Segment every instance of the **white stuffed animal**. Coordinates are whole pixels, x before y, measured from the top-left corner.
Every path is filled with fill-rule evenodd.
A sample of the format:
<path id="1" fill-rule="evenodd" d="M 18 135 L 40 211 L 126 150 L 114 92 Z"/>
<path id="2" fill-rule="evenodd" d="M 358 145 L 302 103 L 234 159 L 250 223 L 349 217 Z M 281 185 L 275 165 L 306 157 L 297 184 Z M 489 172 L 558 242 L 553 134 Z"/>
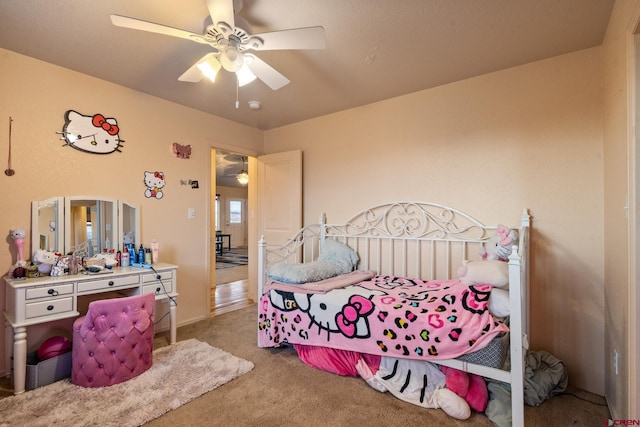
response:
<path id="1" fill-rule="evenodd" d="M 487 243 L 483 247 L 480 254 L 484 260 L 497 260 L 508 261 L 508 258 L 512 251 L 512 246 L 518 242 L 518 235 L 517 231 L 509 229 L 503 225 L 499 225 L 496 230 L 496 235 L 491 237 Z"/>
<path id="2" fill-rule="evenodd" d="M 498 260 L 489 259 L 480 261 L 471 261 L 465 260 L 458 271 L 458 275 L 462 283 L 469 285 L 478 284 L 485 284 L 493 286 L 489 300 L 488 309 L 495 317 L 505 317 L 510 314 L 509 295 L 508 287 L 509 285 L 509 278 L 508 263 Z"/>
<path id="3" fill-rule="evenodd" d="M 38 268 L 39 273 L 44 274 L 50 274 L 53 265 L 55 265 L 58 259 L 58 255 L 54 252 L 38 249 L 33 256 L 33 260 L 37 262 Z"/>
<path id="4" fill-rule="evenodd" d="M 33 256 L 33 260 L 39 263 L 50 264 L 52 265 L 56 263 L 58 256 L 55 252 L 47 251 L 48 250 L 37 249 Z"/>
<path id="5" fill-rule="evenodd" d="M 509 279 L 508 270 L 508 265 L 506 262 L 497 260 L 490 260 L 474 261 L 464 260 L 462 266 L 458 271 L 458 275 L 462 282 L 469 285 L 478 284 L 486 284 L 501 288 L 508 288 Z"/>

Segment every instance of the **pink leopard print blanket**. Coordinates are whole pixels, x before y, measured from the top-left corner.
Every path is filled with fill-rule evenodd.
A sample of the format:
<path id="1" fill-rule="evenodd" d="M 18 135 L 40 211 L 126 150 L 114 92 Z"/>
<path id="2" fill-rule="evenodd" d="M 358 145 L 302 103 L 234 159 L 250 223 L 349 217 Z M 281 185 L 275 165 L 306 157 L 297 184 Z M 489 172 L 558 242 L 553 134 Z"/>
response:
<path id="1" fill-rule="evenodd" d="M 375 276 L 369 280 L 325 293 L 307 294 L 272 289 L 261 296 L 259 310 L 259 338 L 262 347 L 275 347 L 286 343 L 322 346 L 386 356 L 427 360 L 440 360 L 454 358 L 483 348 L 499 333 L 508 331 L 508 327 L 494 318 L 487 309 L 491 287 L 487 285 L 467 286 L 456 280 L 433 281 L 387 276 Z"/>

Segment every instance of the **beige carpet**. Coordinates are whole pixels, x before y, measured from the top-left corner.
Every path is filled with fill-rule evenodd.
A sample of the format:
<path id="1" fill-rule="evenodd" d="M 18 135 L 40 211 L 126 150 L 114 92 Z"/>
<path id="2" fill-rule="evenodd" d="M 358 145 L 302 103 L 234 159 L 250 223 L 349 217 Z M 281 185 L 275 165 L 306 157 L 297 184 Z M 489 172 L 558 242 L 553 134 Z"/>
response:
<path id="1" fill-rule="evenodd" d="M 250 371 L 255 367 L 252 363 L 196 339 L 191 339 L 155 350 L 153 366 L 138 377 L 110 387 L 96 388 L 85 388 L 72 385 L 68 379 L 15 396 L 0 400 L 0 426 L 52 426 L 56 425 L 73 426 L 137 426 L 156 418 Z"/>
<path id="2" fill-rule="evenodd" d="M 194 338 L 253 362 L 256 367 L 248 373 L 147 423 L 145 427 L 231 426 L 236 427 L 311 427 L 356 426 L 365 425 L 374 427 L 453 426 L 494 427 L 485 414 L 474 413 L 468 421 L 457 421 L 438 409 L 424 409 L 399 400 L 388 393 L 377 392 L 359 378 L 347 378 L 313 369 L 302 363 L 293 349 L 261 349 L 257 347 L 257 305 L 248 307 L 178 328 L 178 340 L 186 340 Z M 525 427 L 570 426 L 601 426 L 610 416 L 604 398 L 573 387 L 570 378 L 569 393 L 551 398 L 537 407 L 525 407 Z M 161 332 L 155 337 L 158 344 L 166 344 L 169 332 Z M 171 395 L 178 394 L 181 388 L 190 386 L 185 382 L 173 390 Z M 4 419 L 4 412 L 0 408 L 0 424 Z"/>
<path id="3" fill-rule="evenodd" d="M 359 378 L 347 378 L 313 369 L 302 363 L 293 349 L 262 349 L 257 347 L 257 304 L 251 306 L 179 328 L 178 339 L 196 338 L 253 362 L 256 366 L 251 372 L 178 408 L 148 423 L 145 427 L 190 427 L 195 426 L 272 427 L 310 427 L 357 426 L 364 425 L 376 427 L 449 426 L 494 426 L 485 415 L 476 413 L 467 421 L 457 421 L 438 409 L 425 409 L 402 401 L 387 393 L 379 393 Z M 525 407 L 525 427 L 570 426 L 601 426 L 609 416 L 604 398 L 569 386 L 571 393 L 549 399 L 537 407 Z"/>

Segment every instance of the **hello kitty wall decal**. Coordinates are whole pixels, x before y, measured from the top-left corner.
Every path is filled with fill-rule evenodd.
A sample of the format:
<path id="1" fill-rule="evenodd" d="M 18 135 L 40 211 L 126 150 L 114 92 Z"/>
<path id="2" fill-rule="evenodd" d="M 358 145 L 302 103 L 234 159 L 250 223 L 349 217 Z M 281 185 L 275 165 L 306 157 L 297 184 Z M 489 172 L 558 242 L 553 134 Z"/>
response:
<path id="1" fill-rule="evenodd" d="M 64 146 L 68 146 L 81 151 L 94 154 L 110 154 L 114 152 L 121 152 L 122 144 L 125 141 L 119 137 L 120 129 L 115 118 L 108 118 L 101 114 L 85 115 L 73 110 L 68 110 L 65 114 L 65 121 L 62 131 L 57 133 L 62 135 L 61 139 L 65 141 Z"/>
<path id="2" fill-rule="evenodd" d="M 153 172 L 146 171 L 144 172 L 145 196 L 146 198 L 150 198 L 161 199 L 164 195 L 162 190 L 165 185 L 165 177 L 164 172 L 157 171 Z"/>

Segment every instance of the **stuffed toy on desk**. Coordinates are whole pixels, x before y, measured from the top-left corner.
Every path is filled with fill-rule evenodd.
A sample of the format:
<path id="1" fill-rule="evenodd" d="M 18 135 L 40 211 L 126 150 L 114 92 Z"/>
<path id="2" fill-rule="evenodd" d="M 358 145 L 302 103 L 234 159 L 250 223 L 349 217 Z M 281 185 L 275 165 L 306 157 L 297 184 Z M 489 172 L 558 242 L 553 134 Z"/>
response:
<path id="1" fill-rule="evenodd" d="M 10 277 L 17 278 L 22 278 L 26 276 L 26 269 L 27 263 L 25 262 L 23 253 L 24 251 L 24 239 L 26 235 L 26 230 L 23 228 L 17 228 L 15 229 L 11 229 L 9 234 L 12 240 L 17 252 L 17 261 L 10 269 L 8 273 Z"/>

